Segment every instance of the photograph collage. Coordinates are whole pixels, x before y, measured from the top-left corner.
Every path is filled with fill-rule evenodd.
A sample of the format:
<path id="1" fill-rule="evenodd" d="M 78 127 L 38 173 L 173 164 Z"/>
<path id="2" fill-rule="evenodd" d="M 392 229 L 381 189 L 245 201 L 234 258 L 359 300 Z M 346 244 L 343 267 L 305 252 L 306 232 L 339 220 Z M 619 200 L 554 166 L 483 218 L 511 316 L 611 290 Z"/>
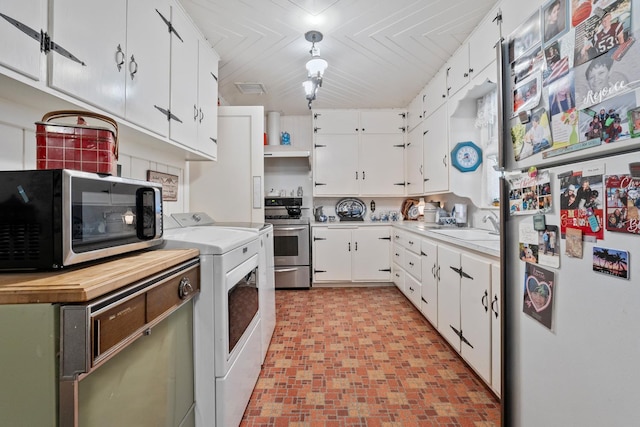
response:
<path id="1" fill-rule="evenodd" d="M 640 98 L 637 93 L 640 86 L 640 43 L 635 43 L 638 36 L 632 32 L 632 8 L 630 0 L 551 0 L 526 21 L 510 36 L 508 46 L 508 59 L 511 71 L 511 138 L 515 160 L 519 161 L 539 153 L 545 158 L 566 152 L 640 137 Z"/>

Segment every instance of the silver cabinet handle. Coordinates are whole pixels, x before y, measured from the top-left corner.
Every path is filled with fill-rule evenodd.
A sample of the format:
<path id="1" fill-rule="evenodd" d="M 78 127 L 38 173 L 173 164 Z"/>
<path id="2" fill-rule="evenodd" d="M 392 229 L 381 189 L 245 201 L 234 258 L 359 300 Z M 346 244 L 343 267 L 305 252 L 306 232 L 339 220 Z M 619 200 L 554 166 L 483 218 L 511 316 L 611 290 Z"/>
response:
<path id="1" fill-rule="evenodd" d="M 118 71 L 121 71 L 122 65 L 124 64 L 125 60 L 125 55 L 122 49 L 120 44 L 118 44 L 117 49 L 115 53 L 115 60 Z"/>
<path id="2" fill-rule="evenodd" d="M 297 268 L 287 268 L 283 269 L 275 269 L 274 272 L 276 273 L 280 273 L 293 272 L 297 270 Z"/>
<path id="3" fill-rule="evenodd" d="M 134 79 L 135 75 L 138 71 L 138 65 L 136 61 L 135 60 L 134 55 L 131 55 L 131 57 L 129 65 L 129 70 L 132 81 Z"/>
<path id="4" fill-rule="evenodd" d="M 282 227 L 277 227 L 276 230 L 281 231 L 296 231 L 305 230 L 305 228 L 303 227 L 286 227 L 280 228 Z"/>

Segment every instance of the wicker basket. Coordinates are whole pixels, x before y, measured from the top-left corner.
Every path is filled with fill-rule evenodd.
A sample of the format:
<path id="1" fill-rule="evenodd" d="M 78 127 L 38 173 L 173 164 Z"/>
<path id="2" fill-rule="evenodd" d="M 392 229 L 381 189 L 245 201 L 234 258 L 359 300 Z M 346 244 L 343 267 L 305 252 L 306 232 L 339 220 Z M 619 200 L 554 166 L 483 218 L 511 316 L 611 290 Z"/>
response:
<path id="1" fill-rule="evenodd" d="M 117 175 L 118 143 L 118 127 L 116 121 L 109 117 L 86 111 L 64 110 L 50 112 L 44 115 L 41 121 L 36 122 L 36 140 L 37 144 L 36 159 L 37 169 L 71 169 L 113 175 Z M 87 125 L 85 118 L 96 119 L 108 125 L 108 127 Z M 75 124 L 65 123 L 59 120 L 72 117 L 77 119 Z"/>

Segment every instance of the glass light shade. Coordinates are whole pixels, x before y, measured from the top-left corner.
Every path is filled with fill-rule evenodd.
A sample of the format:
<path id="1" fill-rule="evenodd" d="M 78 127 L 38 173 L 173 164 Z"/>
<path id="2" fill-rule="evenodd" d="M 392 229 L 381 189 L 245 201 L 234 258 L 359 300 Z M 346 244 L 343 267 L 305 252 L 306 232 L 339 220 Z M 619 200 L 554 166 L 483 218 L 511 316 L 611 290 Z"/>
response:
<path id="1" fill-rule="evenodd" d="M 311 80 L 307 80 L 302 83 L 302 84 L 304 88 L 305 92 L 306 95 L 309 96 L 313 95 L 314 89 L 314 85 L 312 81 Z"/>
<path id="2" fill-rule="evenodd" d="M 318 72 L 321 77 L 328 66 L 328 62 L 320 57 L 314 57 L 306 63 L 306 67 L 309 76 L 314 76 L 318 75 Z"/>

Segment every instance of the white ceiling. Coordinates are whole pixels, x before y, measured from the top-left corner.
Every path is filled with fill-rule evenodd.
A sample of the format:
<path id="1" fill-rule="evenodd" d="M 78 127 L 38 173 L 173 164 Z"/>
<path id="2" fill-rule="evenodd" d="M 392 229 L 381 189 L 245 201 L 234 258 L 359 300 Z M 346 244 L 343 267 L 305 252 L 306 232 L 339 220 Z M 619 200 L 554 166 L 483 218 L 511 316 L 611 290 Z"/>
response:
<path id="1" fill-rule="evenodd" d="M 310 58 L 310 43 L 303 37 L 308 30 L 320 30 L 325 37 L 318 45 L 322 57 L 328 61 L 329 65 L 313 108 L 405 108 L 468 36 L 477 24 L 489 11 L 497 0 L 182 0 L 183 6 L 220 56 L 219 71 L 219 94 L 229 105 L 263 105 L 266 111 L 277 111 L 285 115 L 309 114 L 302 83 L 306 78 L 305 62 Z M 241 94 L 234 84 L 238 82 L 263 83 L 267 94 Z"/>

